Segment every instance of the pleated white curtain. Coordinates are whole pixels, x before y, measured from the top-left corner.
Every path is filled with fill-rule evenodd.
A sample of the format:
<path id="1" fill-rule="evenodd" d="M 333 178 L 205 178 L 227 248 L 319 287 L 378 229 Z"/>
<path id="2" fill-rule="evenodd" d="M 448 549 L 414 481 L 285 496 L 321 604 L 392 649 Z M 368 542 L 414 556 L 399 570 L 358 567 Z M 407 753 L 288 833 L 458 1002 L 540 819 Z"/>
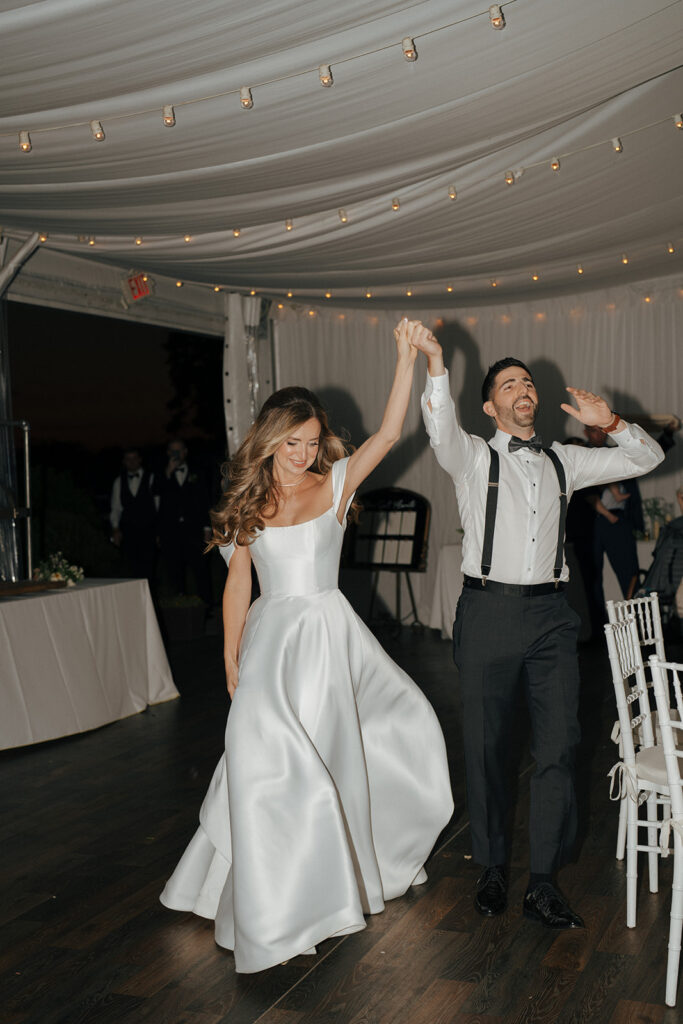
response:
<path id="1" fill-rule="evenodd" d="M 465 309 L 444 314 L 437 310 L 410 311 L 409 315 L 435 326 L 445 350 L 457 412 L 465 428 L 488 438 L 492 435 L 491 422 L 481 411 L 480 385 L 488 365 L 502 356 L 514 355 L 529 365 L 536 379 L 541 405 L 538 426 L 546 442 L 580 433 L 581 427 L 559 408 L 569 384 L 601 392 L 626 419 L 631 414 L 683 413 L 683 288 L 678 277 L 547 301 Z M 301 384 L 319 393 L 335 426 L 346 429 L 356 445 L 378 427 L 393 373 L 394 345 L 391 328 L 403 313 L 304 307 L 280 311 L 276 325 L 278 385 Z M 460 525 L 452 482 L 435 462 L 422 425 L 419 398 L 424 385 L 425 363 L 419 363 L 402 441 L 366 484 L 366 488 L 392 484 L 407 487 L 425 495 L 433 505 L 428 572 L 413 579 L 421 619 L 428 622 L 438 553 L 442 545 L 456 541 Z M 642 497 L 658 496 L 674 502 L 676 487 L 683 483 L 683 433 L 661 467 L 641 482 Z"/>

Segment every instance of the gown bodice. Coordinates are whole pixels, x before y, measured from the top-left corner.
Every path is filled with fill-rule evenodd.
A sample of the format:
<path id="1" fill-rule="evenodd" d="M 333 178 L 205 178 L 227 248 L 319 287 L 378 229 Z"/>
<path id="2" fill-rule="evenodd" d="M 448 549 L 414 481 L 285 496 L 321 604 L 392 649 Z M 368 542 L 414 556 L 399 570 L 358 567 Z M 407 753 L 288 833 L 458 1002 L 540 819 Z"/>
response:
<path id="1" fill-rule="evenodd" d="M 323 514 L 309 521 L 286 527 L 266 527 L 251 544 L 251 557 L 257 573 L 262 596 L 267 598 L 274 597 L 315 594 L 337 588 L 339 561 L 343 536 L 343 529 L 332 506 Z"/>
<path id="2" fill-rule="evenodd" d="M 345 527 L 339 522 L 338 512 L 343 490 L 348 458 L 336 461 L 332 467 L 333 505 L 322 514 L 310 520 L 290 526 L 277 527 L 266 526 L 250 544 L 250 554 L 258 576 L 261 596 L 265 598 L 313 595 L 337 589 L 339 564 Z M 228 564 L 234 548 L 232 544 L 219 549 Z"/>

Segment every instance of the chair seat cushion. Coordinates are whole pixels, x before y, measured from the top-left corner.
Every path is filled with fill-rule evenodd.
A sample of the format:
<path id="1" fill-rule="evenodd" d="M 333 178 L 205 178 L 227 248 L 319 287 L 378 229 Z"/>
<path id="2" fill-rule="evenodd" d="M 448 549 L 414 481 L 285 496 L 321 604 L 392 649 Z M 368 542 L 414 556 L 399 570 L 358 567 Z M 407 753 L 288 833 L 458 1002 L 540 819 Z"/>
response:
<path id="1" fill-rule="evenodd" d="M 667 774 L 663 749 L 657 746 L 639 750 L 636 756 L 636 771 L 639 779 L 646 780 L 660 788 L 668 788 Z"/>

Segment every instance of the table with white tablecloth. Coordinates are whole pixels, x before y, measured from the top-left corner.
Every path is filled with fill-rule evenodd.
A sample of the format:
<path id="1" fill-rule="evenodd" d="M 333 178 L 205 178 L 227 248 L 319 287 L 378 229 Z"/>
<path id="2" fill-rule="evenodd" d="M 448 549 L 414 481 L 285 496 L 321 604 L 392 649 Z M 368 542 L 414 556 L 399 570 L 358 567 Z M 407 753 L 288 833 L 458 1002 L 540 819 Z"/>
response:
<path id="1" fill-rule="evenodd" d="M 438 629 L 444 639 L 451 636 L 457 603 L 463 584 L 463 576 L 461 568 L 462 554 L 461 543 L 442 546 L 438 559 L 436 576 L 429 624 L 431 628 Z M 574 557 L 571 544 L 566 544 L 566 557 L 570 572 L 570 582 L 568 592 L 569 602 L 581 616 L 583 625 L 580 639 L 585 639 L 590 633 L 585 595 L 579 569 Z M 616 577 L 606 557 L 603 569 L 603 585 L 605 600 L 622 600 L 622 594 Z M 649 569 L 655 542 L 651 540 L 637 541 L 638 559 L 640 569 Z"/>
<path id="2" fill-rule="evenodd" d="M 178 697 L 172 677 L 146 580 L 90 580 L 69 588 L 7 598 L 0 601 L 0 749 L 17 747 L 89 730 L 143 711 L 148 706 Z"/>

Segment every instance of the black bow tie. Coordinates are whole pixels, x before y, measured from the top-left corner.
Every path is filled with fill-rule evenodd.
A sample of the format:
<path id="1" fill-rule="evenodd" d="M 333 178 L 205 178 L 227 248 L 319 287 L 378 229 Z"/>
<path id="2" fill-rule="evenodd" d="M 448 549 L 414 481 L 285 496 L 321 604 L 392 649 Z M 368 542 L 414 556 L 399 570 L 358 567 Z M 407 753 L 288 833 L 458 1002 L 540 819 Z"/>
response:
<path id="1" fill-rule="evenodd" d="M 543 450 L 543 443 L 541 437 L 538 435 L 534 435 L 531 439 L 525 440 L 513 435 L 510 439 L 508 447 L 508 451 L 512 453 L 526 447 L 532 449 L 533 451 L 540 452 Z"/>

